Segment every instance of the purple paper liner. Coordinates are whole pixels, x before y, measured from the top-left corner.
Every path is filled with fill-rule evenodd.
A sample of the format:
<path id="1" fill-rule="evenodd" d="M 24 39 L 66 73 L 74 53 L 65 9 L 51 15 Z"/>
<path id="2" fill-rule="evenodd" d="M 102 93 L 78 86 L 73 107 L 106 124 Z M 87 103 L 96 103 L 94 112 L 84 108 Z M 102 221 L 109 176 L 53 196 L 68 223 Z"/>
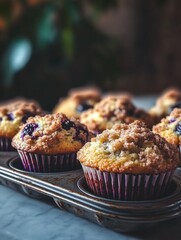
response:
<path id="1" fill-rule="evenodd" d="M 171 170 L 163 173 L 157 174 L 135 174 L 115 173 L 105 172 L 89 167 L 82 165 L 83 170 L 86 181 L 90 191 L 94 194 L 101 197 L 117 200 L 144 200 L 155 199 L 160 197 L 164 195 L 169 189 L 172 178 L 175 170 Z"/>
<path id="2" fill-rule="evenodd" d="M 95 131 L 92 130 L 91 132 L 94 136 L 95 134 L 95 137 L 102 132 L 100 131 L 93 130 Z"/>
<path id="3" fill-rule="evenodd" d="M 80 168 L 80 164 L 79 162 L 76 158 L 76 153 L 57 155 L 46 155 L 30 153 L 19 150 L 18 151 L 19 155 L 23 165 L 24 169 L 31 172 L 44 172 L 42 173 L 49 172 L 47 173 L 54 172 L 59 172 L 76 169 Z"/>
<path id="4" fill-rule="evenodd" d="M 177 146 L 179 153 L 180 159 L 180 163 L 178 167 L 180 170 L 181 168 L 181 146 L 179 145 Z"/>
<path id="5" fill-rule="evenodd" d="M 179 145 L 177 145 L 177 147 L 179 151 L 180 153 L 181 151 L 181 146 Z"/>
<path id="6" fill-rule="evenodd" d="M 0 151 L 14 151 L 16 150 L 12 147 L 11 143 L 12 139 L 3 137 L 1 137 L 0 140 Z"/>

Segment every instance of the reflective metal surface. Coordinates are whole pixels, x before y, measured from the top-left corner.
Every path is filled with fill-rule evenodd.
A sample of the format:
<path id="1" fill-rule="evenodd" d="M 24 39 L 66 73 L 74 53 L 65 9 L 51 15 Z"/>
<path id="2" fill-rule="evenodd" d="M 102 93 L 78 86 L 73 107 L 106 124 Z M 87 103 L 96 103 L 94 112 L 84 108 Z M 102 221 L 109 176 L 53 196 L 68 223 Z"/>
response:
<path id="1" fill-rule="evenodd" d="M 95 223 L 119 232 L 128 232 L 140 230 L 147 228 L 164 221 L 177 217 L 181 215 L 181 179 L 179 169 L 176 173 L 170 189 L 164 197 L 159 199 L 146 201 L 123 201 L 111 200 L 94 196 L 89 190 L 84 179 L 82 170 L 75 170 L 57 173 L 33 173 L 24 171 L 19 158 L 16 153 L 7 154 L 3 153 L 0 156 L 0 183 L 16 190 L 24 193 L 31 197 L 34 197 L 39 199 L 50 198 L 54 200 L 58 207 L 84 218 L 85 218 Z"/>

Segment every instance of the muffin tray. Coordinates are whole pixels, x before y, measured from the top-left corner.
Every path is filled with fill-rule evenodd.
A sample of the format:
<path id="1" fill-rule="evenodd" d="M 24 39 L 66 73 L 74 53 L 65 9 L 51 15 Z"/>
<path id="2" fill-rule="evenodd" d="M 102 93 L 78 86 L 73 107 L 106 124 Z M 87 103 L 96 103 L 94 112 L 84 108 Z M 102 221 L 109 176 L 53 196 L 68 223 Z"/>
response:
<path id="1" fill-rule="evenodd" d="M 98 197 L 89 192 L 81 169 L 77 170 L 57 173 L 31 173 L 23 170 L 23 168 L 17 153 L 0 153 L 0 183 L 17 191 L 27 194 L 28 196 L 43 200 L 44 199 L 53 199 L 58 207 L 74 214 L 80 217 L 85 218 L 95 223 L 119 232 L 129 232 L 145 229 L 161 222 L 177 217 L 181 215 L 181 175 L 179 169 L 175 174 L 169 192 L 163 197 L 157 200 L 141 201 L 120 201 L 107 199 Z"/>

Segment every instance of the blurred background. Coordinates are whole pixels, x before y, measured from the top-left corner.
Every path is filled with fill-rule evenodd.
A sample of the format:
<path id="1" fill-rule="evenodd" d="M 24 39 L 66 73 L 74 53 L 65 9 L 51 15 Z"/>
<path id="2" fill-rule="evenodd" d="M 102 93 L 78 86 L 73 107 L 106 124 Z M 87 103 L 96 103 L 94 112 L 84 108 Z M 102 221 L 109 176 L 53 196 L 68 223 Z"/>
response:
<path id="1" fill-rule="evenodd" d="M 96 85 L 104 91 L 128 91 L 134 94 L 139 94 L 143 95 L 157 93 L 170 86 L 181 87 L 181 0 L 173 0 L 89 0 L 0 0 L 0 100 L 5 100 L 17 96 L 37 99 L 45 110 L 51 110 L 57 102 L 60 97 L 65 96 L 70 88 L 82 86 Z"/>

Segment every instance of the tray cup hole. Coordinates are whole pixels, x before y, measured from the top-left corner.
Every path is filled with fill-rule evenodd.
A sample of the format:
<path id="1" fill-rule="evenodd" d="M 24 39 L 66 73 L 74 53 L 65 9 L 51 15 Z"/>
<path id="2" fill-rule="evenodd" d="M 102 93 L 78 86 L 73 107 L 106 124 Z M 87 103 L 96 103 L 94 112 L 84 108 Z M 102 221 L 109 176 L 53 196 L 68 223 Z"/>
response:
<path id="1" fill-rule="evenodd" d="M 75 169 L 67 169 L 62 171 L 46 172 L 36 172 L 25 170 L 20 158 L 18 158 L 18 157 L 14 159 L 9 162 L 9 165 L 11 169 L 21 172 L 25 173 L 34 174 L 54 174 L 67 172 L 71 171 L 75 171 L 80 169 L 80 167 L 78 167 Z"/>
<path id="2" fill-rule="evenodd" d="M 123 202 L 127 200 L 117 200 L 116 198 L 116 200 L 108 198 L 101 197 L 97 195 L 94 194 L 91 190 L 87 184 L 84 176 L 82 177 L 78 180 L 77 185 L 81 192 L 82 192 L 87 195 L 91 196 L 95 198 L 107 200 L 112 201 L 123 201 Z M 166 198 L 168 198 L 178 193 L 179 190 L 180 192 L 180 187 L 181 187 L 175 179 L 173 179 L 168 190 L 164 195 L 164 196 L 159 197 L 159 198 L 147 200 L 142 200 L 145 201 L 152 201 L 161 199 Z M 135 200 L 137 201 L 142 201 L 140 200 Z M 134 200 L 130 200 L 133 201 L 134 201 Z"/>

